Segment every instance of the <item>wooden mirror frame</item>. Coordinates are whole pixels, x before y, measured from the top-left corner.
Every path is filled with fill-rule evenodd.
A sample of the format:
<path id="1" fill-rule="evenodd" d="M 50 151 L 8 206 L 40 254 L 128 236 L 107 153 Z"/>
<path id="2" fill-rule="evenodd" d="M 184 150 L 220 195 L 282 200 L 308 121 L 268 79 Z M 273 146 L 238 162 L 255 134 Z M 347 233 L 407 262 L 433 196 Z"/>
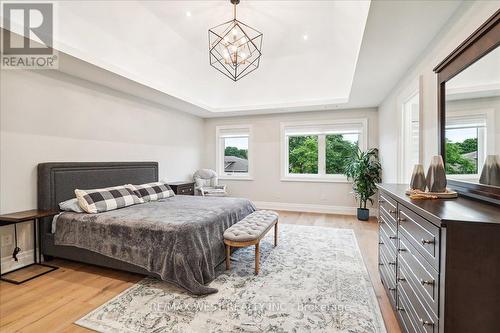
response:
<path id="1" fill-rule="evenodd" d="M 463 42 L 448 56 L 433 69 L 438 78 L 438 123 L 439 153 L 445 162 L 445 120 L 446 94 L 445 83 L 451 79 L 500 45 L 500 9 L 483 24 L 470 36 Z M 500 205 L 500 188 L 456 180 L 448 180 L 449 187 L 463 195 Z"/>

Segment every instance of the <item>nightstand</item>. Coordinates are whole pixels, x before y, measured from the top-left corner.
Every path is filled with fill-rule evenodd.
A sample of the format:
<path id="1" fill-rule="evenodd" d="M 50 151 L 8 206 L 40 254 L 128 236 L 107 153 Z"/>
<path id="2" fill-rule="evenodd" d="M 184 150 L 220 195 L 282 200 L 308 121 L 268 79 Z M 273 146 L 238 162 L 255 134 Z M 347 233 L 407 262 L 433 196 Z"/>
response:
<path id="1" fill-rule="evenodd" d="M 176 195 L 194 195 L 194 188 L 195 182 L 189 181 L 178 181 L 180 182 L 176 182 L 166 183 L 169 185 Z"/>
<path id="2" fill-rule="evenodd" d="M 58 269 L 58 267 L 47 265 L 41 263 L 42 259 L 41 248 L 36 245 L 41 244 L 39 225 L 39 219 L 56 215 L 60 212 L 54 210 L 31 210 L 13 213 L 10 214 L 0 215 L 0 227 L 10 225 L 14 225 L 15 237 L 14 235 L 15 248 L 18 249 L 17 244 L 17 224 L 22 222 L 33 221 L 33 243 L 34 263 L 26 265 L 4 274 L 1 273 L 1 265 L 0 268 L 0 280 L 3 281 L 15 284 L 21 284 L 25 282 Z M 4 277 L 6 275 L 10 275 L 15 272 L 20 272 L 21 270 L 35 266 L 49 268 L 40 273 L 26 277 L 21 280 L 16 280 Z M 22 251 L 20 248 L 15 255 Z"/>

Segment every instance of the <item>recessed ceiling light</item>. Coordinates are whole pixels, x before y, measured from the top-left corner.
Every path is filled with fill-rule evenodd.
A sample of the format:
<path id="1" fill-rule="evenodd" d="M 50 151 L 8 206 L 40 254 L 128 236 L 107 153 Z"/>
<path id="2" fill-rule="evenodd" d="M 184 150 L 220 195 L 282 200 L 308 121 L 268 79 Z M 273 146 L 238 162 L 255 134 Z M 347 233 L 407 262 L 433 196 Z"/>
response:
<path id="1" fill-rule="evenodd" d="M 190 11 L 187 11 L 186 14 L 187 17 L 191 17 L 192 15 Z"/>
<path id="2" fill-rule="evenodd" d="M 304 40 L 308 40 L 308 38 L 309 38 L 307 34 L 304 34 L 303 37 Z"/>

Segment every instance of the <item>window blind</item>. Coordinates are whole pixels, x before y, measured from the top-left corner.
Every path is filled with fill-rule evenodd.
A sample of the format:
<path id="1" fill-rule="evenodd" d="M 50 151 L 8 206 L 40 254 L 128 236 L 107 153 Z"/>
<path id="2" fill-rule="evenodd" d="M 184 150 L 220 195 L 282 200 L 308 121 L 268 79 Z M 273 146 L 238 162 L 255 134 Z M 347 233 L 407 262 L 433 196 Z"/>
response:
<path id="1" fill-rule="evenodd" d="M 479 127 L 486 127 L 487 120 L 485 115 L 474 115 L 472 116 L 461 116 L 447 117 L 446 122 L 446 129 L 456 129 L 460 128 Z"/>
<path id="2" fill-rule="evenodd" d="M 248 137 L 250 134 L 250 128 L 246 127 L 236 128 L 237 127 L 233 128 L 229 128 L 219 129 L 219 137 L 221 138 L 242 137 Z"/>
<path id="3" fill-rule="evenodd" d="M 361 134 L 363 130 L 363 124 L 359 123 L 348 123 L 344 124 L 333 124 L 311 125 L 301 125 L 285 126 L 284 131 L 286 136 L 300 136 L 317 135 L 340 134 Z"/>

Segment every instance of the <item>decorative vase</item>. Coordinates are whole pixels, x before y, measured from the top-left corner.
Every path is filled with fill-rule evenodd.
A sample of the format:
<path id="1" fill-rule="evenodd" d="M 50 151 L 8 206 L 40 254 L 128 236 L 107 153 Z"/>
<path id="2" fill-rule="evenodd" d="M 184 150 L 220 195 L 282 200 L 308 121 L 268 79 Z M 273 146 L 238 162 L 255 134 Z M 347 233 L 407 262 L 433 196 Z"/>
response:
<path id="1" fill-rule="evenodd" d="M 369 217 L 369 209 L 363 208 L 357 208 L 357 216 L 358 220 L 364 221 L 368 221 Z"/>
<path id="2" fill-rule="evenodd" d="M 417 163 L 414 167 L 410 183 L 410 189 L 415 190 L 425 191 L 426 187 L 426 180 L 423 165 Z"/>
<path id="3" fill-rule="evenodd" d="M 442 156 L 438 155 L 432 157 L 431 163 L 428 170 L 426 179 L 427 185 L 429 192 L 433 192 L 440 193 L 446 192 L 446 187 L 447 183 L 445 169 L 443 161 Z"/>
<path id="4" fill-rule="evenodd" d="M 488 155 L 483 168 L 481 174 L 479 181 L 480 184 L 491 185 L 496 186 L 500 186 L 500 155 Z"/>

